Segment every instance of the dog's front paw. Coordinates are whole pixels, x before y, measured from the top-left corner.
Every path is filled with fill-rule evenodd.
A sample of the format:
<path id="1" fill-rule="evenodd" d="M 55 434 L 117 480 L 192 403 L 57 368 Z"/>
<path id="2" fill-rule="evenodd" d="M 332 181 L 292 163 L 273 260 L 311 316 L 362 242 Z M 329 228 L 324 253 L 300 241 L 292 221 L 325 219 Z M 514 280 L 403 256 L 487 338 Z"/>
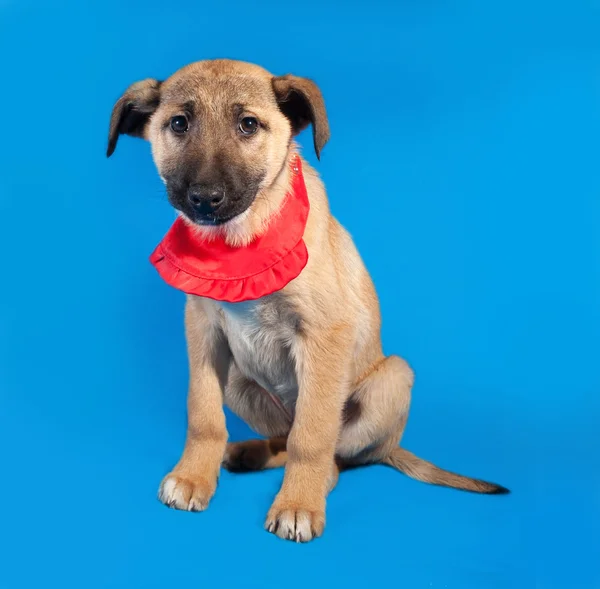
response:
<path id="1" fill-rule="evenodd" d="M 312 510 L 304 506 L 298 505 L 293 506 L 289 505 L 284 508 L 280 508 L 273 504 L 268 514 L 265 524 L 265 529 L 281 538 L 298 542 L 308 542 L 317 537 L 321 536 L 323 532 L 325 524 L 325 512 L 322 510 Z"/>
<path id="2" fill-rule="evenodd" d="M 216 479 L 213 484 L 205 478 L 196 476 L 187 476 L 181 473 L 171 473 L 164 478 L 160 486 L 158 496 L 159 500 L 168 506 L 177 509 L 189 511 L 202 511 L 206 509 L 216 489 Z"/>

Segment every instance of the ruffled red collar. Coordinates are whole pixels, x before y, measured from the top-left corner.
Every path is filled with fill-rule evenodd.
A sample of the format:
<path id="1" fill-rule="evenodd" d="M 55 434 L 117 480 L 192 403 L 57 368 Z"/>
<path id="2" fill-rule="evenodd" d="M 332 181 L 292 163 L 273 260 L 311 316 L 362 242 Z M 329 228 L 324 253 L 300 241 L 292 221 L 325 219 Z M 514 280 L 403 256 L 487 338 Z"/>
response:
<path id="1" fill-rule="evenodd" d="M 295 156 L 292 162 L 292 174 L 291 189 L 285 197 L 279 212 L 271 218 L 265 232 L 244 247 L 234 247 L 227 244 L 223 237 L 206 238 L 180 217 L 176 220 L 149 259 L 162 278 L 170 285 L 186 293 L 232 303 L 257 299 L 280 290 L 301 273 L 308 260 L 308 254 L 303 238 L 309 211 L 309 203 L 299 156 Z"/>

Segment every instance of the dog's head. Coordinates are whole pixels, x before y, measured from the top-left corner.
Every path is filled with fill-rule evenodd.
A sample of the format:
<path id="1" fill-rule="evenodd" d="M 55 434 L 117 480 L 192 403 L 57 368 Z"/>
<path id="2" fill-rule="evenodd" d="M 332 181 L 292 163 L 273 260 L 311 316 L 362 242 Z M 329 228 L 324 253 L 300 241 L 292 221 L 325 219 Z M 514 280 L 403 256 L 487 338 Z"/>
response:
<path id="1" fill-rule="evenodd" d="M 259 195 L 272 186 L 287 167 L 293 137 L 309 125 L 313 126 L 314 147 L 318 157 L 330 135 L 323 99 L 318 88 L 312 81 L 290 75 L 275 77 L 260 67 L 237 61 L 215 60 L 198 62 L 184 67 L 162 83 L 151 78 L 133 84 L 117 102 L 113 109 L 110 124 L 107 155 L 114 153 L 119 135 L 124 134 L 145 138 L 151 142 L 153 156 L 160 175 L 165 182 L 170 203 L 194 224 L 208 226 L 223 225 L 251 210 Z"/>

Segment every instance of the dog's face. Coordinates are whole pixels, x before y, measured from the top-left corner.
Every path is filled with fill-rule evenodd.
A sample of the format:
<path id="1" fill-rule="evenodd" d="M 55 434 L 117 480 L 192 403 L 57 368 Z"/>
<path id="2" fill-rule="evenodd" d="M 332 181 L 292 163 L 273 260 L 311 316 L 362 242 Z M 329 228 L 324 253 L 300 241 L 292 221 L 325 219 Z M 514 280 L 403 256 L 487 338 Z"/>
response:
<path id="1" fill-rule="evenodd" d="M 110 123 L 108 155 L 113 153 L 120 133 L 146 138 L 151 142 L 153 156 L 160 175 L 165 182 L 170 203 L 191 221 L 199 225 L 222 225 L 250 210 L 258 195 L 274 183 L 288 162 L 292 138 L 309 124 L 313 125 L 314 146 L 318 157 L 329 136 L 328 124 L 321 93 L 315 84 L 309 80 L 292 76 L 274 77 L 262 68 L 247 63 L 225 60 L 198 62 L 185 67 L 163 82 L 150 79 L 133 84 L 114 106 Z"/>

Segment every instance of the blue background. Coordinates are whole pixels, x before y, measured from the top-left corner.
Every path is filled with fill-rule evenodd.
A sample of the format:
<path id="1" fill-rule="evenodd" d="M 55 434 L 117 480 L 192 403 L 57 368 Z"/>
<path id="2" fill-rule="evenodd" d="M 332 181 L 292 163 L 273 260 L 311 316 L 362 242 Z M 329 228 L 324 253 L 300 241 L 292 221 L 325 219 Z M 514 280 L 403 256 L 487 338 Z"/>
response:
<path id="1" fill-rule="evenodd" d="M 2 260 L 0 299 L 0 588 L 306 587 L 509 588 L 568 589 L 600 587 L 600 369 L 600 173 L 600 4 L 594 1 L 448 2 L 430 0 L 264 3 L 171 1 L 116 2 L 0 0 L 1 125 L 0 158 L 0 241 Z M 333 135 L 318 167 L 326 183 L 334 213 L 352 233 L 372 273 L 381 298 L 385 349 L 405 356 L 417 371 L 413 410 L 403 445 L 449 469 L 503 483 L 514 491 L 511 496 L 485 497 L 426 486 L 379 466 L 344 474 L 328 502 L 328 526 L 324 538 L 302 547 L 276 539 L 262 530 L 263 519 L 282 478 L 282 470 L 243 476 L 224 473 L 217 494 L 206 514 L 169 511 L 156 500 L 157 485 L 178 459 L 184 442 L 187 369 L 182 324 L 183 296 L 162 283 L 146 259 L 173 219 L 145 142 L 124 138 L 110 161 L 104 155 L 110 108 L 130 82 L 149 76 L 163 78 L 188 62 L 211 57 L 231 57 L 256 62 L 278 74 L 289 72 L 313 77 L 324 91 Z M 233 417 L 228 420 L 232 440 L 250 437 L 247 427 Z M 304 134 L 305 154 L 315 163 L 309 135 Z"/>

